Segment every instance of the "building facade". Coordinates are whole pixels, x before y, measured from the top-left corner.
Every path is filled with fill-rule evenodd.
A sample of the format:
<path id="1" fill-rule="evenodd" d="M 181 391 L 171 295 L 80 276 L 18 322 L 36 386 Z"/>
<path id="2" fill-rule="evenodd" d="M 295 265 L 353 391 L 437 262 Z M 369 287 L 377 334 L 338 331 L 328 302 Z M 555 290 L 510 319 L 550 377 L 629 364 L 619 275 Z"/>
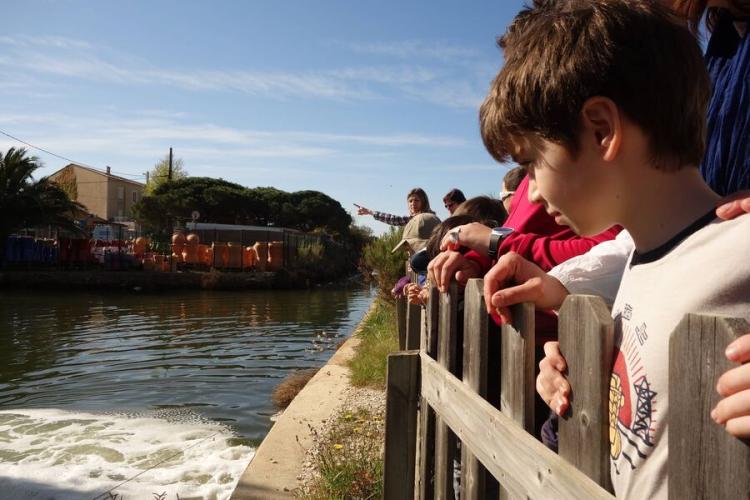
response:
<path id="1" fill-rule="evenodd" d="M 124 222 L 132 220 L 132 208 L 143 196 L 145 184 L 111 174 L 110 167 L 102 171 L 72 163 L 52 174 L 50 178 L 64 189 L 72 199 L 84 205 L 91 214 L 111 222 Z"/>

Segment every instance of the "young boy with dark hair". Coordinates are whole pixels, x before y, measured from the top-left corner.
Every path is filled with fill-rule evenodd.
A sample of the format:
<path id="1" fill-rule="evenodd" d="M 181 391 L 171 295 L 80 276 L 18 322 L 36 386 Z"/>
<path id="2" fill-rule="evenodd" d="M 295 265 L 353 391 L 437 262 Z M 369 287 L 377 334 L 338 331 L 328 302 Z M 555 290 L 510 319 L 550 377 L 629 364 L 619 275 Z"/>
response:
<path id="1" fill-rule="evenodd" d="M 482 137 L 489 152 L 501 162 L 511 158 L 526 168 L 529 176 L 529 199 L 544 205 L 548 213 L 583 236 L 592 235 L 618 223 L 629 231 L 636 243 L 612 309 L 616 332 L 616 350 L 610 390 L 612 479 L 618 498 L 666 498 L 668 401 L 667 368 L 669 335 L 687 312 L 747 317 L 750 303 L 750 216 L 720 222 L 713 211 L 720 197 L 704 183 L 697 168 L 703 156 L 709 83 L 699 48 L 688 30 L 658 3 L 640 0 L 564 0 L 538 3 L 520 13 L 499 42 L 506 60 L 480 110 Z M 548 403 L 556 404 L 543 389 L 539 391 Z"/>

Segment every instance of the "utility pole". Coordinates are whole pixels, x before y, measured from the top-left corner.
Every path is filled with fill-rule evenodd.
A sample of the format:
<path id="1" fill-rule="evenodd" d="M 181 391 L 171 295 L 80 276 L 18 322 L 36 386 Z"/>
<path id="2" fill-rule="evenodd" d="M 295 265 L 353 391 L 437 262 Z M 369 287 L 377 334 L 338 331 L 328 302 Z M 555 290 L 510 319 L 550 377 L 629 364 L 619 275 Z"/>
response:
<path id="1" fill-rule="evenodd" d="M 173 158 L 172 147 L 170 147 L 169 152 L 169 161 L 168 180 L 170 181 L 172 180 L 173 170 Z"/>

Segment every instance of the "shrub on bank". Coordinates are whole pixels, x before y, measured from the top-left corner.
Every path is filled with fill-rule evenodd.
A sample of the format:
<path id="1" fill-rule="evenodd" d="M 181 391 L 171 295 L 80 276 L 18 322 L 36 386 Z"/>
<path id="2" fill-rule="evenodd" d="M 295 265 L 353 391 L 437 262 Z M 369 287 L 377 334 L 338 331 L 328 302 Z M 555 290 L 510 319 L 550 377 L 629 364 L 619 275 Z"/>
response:
<path id="1" fill-rule="evenodd" d="M 313 270 L 320 266 L 323 261 L 325 252 L 325 248 L 323 244 L 319 242 L 302 242 L 297 248 L 297 263 L 299 267 L 305 270 Z"/>
<path id="2" fill-rule="evenodd" d="M 403 251 L 392 253 L 393 248 L 400 242 L 404 229 L 391 227 L 389 231 L 364 247 L 363 254 L 363 258 L 366 270 L 370 272 L 374 279 L 378 288 L 379 295 L 387 300 L 391 300 L 390 292 L 397 280 L 405 274 L 405 267 L 406 255 Z"/>
<path id="3" fill-rule="evenodd" d="M 313 369 L 299 370 L 294 372 L 289 375 L 279 384 L 274 389 L 272 395 L 272 400 L 277 409 L 281 410 L 286 409 L 299 392 L 303 389 L 312 377 L 317 373 L 318 369 L 313 367 Z"/>

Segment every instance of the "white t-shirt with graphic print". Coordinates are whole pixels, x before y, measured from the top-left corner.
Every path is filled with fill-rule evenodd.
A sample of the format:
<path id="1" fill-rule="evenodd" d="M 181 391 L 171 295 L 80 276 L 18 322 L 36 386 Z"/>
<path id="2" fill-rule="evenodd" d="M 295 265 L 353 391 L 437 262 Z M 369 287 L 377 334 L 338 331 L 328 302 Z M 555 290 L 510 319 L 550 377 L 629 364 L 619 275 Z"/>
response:
<path id="1" fill-rule="evenodd" d="M 610 385 L 610 442 L 612 483 L 618 498 L 667 498 L 668 365 L 669 336 L 687 312 L 750 318 L 750 214 L 731 221 L 713 220 L 684 239 L 663 256 L 649 261 L 649 254 L 639 256 L 644 262 L 627 266 L 612 310 L 615 321 L 615 360 Z"/>

